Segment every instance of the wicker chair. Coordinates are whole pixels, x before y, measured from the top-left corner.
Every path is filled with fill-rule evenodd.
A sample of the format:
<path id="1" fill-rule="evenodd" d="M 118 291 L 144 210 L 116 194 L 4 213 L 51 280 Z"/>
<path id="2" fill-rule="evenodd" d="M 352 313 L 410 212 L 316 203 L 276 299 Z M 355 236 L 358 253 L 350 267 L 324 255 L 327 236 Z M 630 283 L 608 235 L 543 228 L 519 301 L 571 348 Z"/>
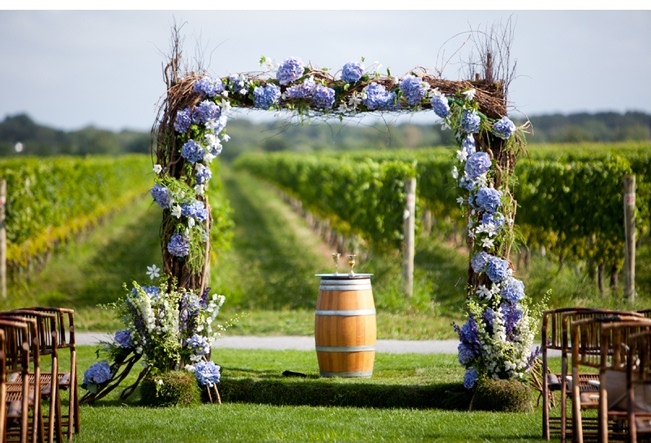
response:
<path id="1" fill-rule="evenodd" d="M 616 311 L 591 308 L 570 307 L 544 311 L 542 321 L 541 359 L 542 363 L 541 386 L 541 395 L 543 400 L 542 417 L 543 438 L 550 440 L 551 436 L 559 434 L 561 442 L 565 442 L 571 435 L 571 429 L 568 425 L 568 415 L 567 400 L 571 398 L 571 386 L 569 380 L 569 355 L 571 351 L 570 324 L 573 320 L 597 318 L 615 315 L 626 315 L 641 316 L 643 315 L 626 311 Z M 599 389 L 592 382 L 598 379 L 598 374 L 582 373 L 579 379 L 580 392 L 595 392 Z M 548 350 L 560 351 L 561 361 L 561 368 L 559 373 L 553 373 L 549 370 L 548 361 Z M 550 410 L 554 405 L 554 392 L 560 392 L 560 416 L 550 416 Z"/>
<path id="2" fill-rule="evenodd" d="M 6 336 L 4 330 L 0 328 L 0 441 L 4 442 L 6 439 L 5 433 L 7 409 L 6 396 L 7 371 L 6 362 Z"/>

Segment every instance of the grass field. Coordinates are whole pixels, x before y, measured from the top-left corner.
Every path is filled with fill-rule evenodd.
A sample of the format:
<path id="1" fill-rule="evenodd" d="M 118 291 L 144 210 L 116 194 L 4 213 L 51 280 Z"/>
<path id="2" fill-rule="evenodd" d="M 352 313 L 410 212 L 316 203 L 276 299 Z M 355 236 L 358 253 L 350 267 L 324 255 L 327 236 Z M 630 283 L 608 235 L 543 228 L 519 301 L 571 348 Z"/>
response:
<path id="1" fill-rule="evenodd" d="M 453 355 L 377 354 L 374 377 L 365 379 L 318 378 L 318 368 L 314 351 L 291 351 L 218 350 L 212 358 L 222 366 L 222 382 L 220 389 L 224 404 L 187 407 L 150 408 L 138 406 L 138 392 L 124 401 L 118 400 L 118 391 L 92 405 L 84 405 L 81 410 L 82 432 L 74 438 L 78 442 L 324 442 L 493 442 L 498 441 L 541 442 L 540 410 L 530 413 L 495 413 L 451 408 L 444 405 L 464 390 L 458 382 L 463 372 Z M 429 400 L 434 406 L 417 408 L 390 406 L 404 403 L 402 397 L 413 395 L 416 404 L 416 389 L 430 393 Z M 256 398 L 252 403 L 236 397 L 239 386 L 260 384 Z M 80 367 L 86 367 L 94 361 L 94 347 L 81 347 L 80 352 Z M 290 369 L 307 374 L 307 379 L 286 378 L 281 376 L 282 371 Z M 323 402 L 324 392 L 337 392 L 330 399 L 331 404 L 313 405 L 319 401 Z M 346 402 L 357 402 L 360 406 L 338 406 Z M 460 404 L 468 405 L 467 394 Z M 264 395 L 265 389 L 277 395 Z M 135 379 L 133 373 L 125 384 Z M 271 382 L 280 385 L 271 388 Z"/>

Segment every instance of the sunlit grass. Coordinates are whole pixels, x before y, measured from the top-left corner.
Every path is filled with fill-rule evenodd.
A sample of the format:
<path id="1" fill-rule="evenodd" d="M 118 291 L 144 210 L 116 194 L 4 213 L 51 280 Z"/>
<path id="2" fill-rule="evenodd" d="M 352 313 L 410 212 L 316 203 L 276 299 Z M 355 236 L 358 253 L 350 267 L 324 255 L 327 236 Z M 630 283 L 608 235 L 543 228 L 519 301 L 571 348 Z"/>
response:
<path id="1" fill-rule="evenodd" d="M 374 398 L 380 399 L 385 385 L 388 392 L 394 392 L 396 385 L 403 385 L 405 390 L 420 386 L 426 390 L 450 383 L 460 386 L 463 370 L 452 355 L 377 354 L 373 377 L 362 379 L 319 378 L 315 353 L 304 351 L 271 351 L 218 349 L 213 352 L 213 359 L 222 365 L 222 405 L 206 405 L 190 407 L 145 408 L 138 405 L 139 390 L 125 400 L 119 400 L 119 389 L 92 405 L 83 405 L 81 411 L 81 434 L 74 436 L 77 442 L 299 442 L 492 442 L 496 441 L 541 442 L 540 412 L 511 414 L 435 408 L 373 407 Z M 322 388 L 342 386 L 341 395 L 347 395 L 346 385 L 364 395 L 364 386 L 375 394 L 366 398 L 367 406 L 361 407 L 286 405 L 229 401 L 228 386 L 234 380 L 247 380 L 251 383 L 270 381 L 277 380 L 278 395 L 270 397 L 272 401 L 283 395 L 283 383 L 290 389 L 294 384 L 303 384 L 305 388 L 302 400 L 307 404 L 319 398 L 309 398 L 320 391 L 309 388 L 314 385 Z M 94 348 L 84 346 L 79 349 L 80 374 L 94 361 Z M 290 379 L 280 376 L 285 369 L 306 373 L 308 379 Z M 137 374 L 137 365 L 123 386 L 133 383 Z M 444 395 L 432 402 L 446 400 Z"/>

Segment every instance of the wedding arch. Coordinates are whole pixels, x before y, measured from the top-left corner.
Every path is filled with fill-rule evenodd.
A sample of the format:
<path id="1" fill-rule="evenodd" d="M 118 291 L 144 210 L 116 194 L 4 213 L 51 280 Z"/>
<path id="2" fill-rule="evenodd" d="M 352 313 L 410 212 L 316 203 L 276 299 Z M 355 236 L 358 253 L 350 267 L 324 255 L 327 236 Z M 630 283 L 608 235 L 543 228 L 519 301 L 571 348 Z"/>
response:
<path id="1" fill-rule="evenodd" d="M 211 178 L 210 164 L 219 155 L 229 139 L 226 131 L 229 111 L 234 107 L 267 110 L 287 110 L 301 117 L 334 116 L 342 119 L 366 113 L 396 113 L 429 112 L 455 135 L 457 163 L 451 172 L 458 186 L 458 202 L 467 221 L 467 242 L 470 254 L 466 295 L 467 322 L 454 326 L 459 336 L 459 361 L 466 369 L 463 386 L 471 389 L 480 377 L 524 380 L 536 357 L 531 351 L 535 324 L 522 281 L 516 278 L 509 257 L 513 242 L 516 205 L 512 192 L 514 168 L 525 143 L 522 127 L 517 128 L 507 115 L 507 89 L 511 74 L 504 48 L 498 45 L 497 50 L 488 37 L 480 58 L 480 70 L 470 80 L 450 81 L 418 68 L 398 78 L 367 69 L 362 61 L 352 61 L 333 71 L 307 65 L 298 57 L 290 57 L 260 73 L 242 73 L 215 78 L 202 71 L 180 72 L 181 51 L 177 32 L 173 39 L 172 53 L 163 71 L 167 89 L 153 131 L 153 148 L 155 183 L 151 190 L 152 199 L 163 210 L 160 234 L 163 270 L 168 286 L 153 290 L 138 285 L 131 294 L 140 298 L 126 309 L 136 313 L 136 303 L 147 303 L 163 294 L 173 294 L 174 303 L 185 304 L 186 314 L 191 301 L 204 309 L 210 299 L 210 315 L 201 317 L 205 321 L 212 319 L 223 302 L 223 296 L 208 298 L 207 287 L 210 254 L 211 210 L 206 191 Z M 122 333 L 129 336 L 129 350 L 160 372 L 177 367 L 184 361 L 206 360 L 206 345 L 211 337 L 201 328 L 186 333 L 172 358 L 157 359 L 140 335 L 142 319 L 135 318 Z M 119 364 L 111 369 L 111 376 L 114 380 Z"/>

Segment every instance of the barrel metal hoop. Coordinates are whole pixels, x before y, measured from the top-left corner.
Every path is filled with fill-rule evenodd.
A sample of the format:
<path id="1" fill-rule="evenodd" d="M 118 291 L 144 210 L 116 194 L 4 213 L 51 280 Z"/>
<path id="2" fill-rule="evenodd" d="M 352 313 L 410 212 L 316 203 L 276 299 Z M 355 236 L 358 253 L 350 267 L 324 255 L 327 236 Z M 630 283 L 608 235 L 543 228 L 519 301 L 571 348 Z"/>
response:
<path id="1" fill-rule="evenodd" d="M 345 372 L 326 372 L 320 371 L 320 375 L 324 377 L 371 377 L 372 375 L 372 371 Z"/>
<path id="2" fill-rule="evenodd" d="M 376 315 L 376 309 L 360 309 L 358 310 L 316 310 L 315 313 L 316 316 L 369 316 Z"/>
<path id="3" fill-rule="evenodd" d="M 361 346 L 316 346 L 316 351 L 319 352 L 366 352 L 375 351 L 375 345 L 363 345 Z"/>
<path id="4" fill-rule="evenodd" d="M 328 284 L 321 284 L 319 289 L 323 291 L 354 291 L 371 290 L 372 288 L 371 283 L 355 284 L 350 284 L 332 283 L 328 282 Z"/>

